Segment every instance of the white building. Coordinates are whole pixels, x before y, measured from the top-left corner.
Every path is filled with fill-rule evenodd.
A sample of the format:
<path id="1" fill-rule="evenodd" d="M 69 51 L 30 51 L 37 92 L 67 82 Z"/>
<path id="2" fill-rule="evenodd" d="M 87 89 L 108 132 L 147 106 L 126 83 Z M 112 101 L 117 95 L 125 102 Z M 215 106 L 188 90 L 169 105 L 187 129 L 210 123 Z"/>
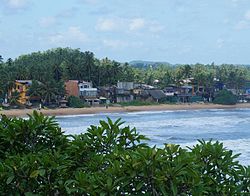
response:
<path id="1" fill-rule="evenodd" d="M 92 105 L 98 105 L 99 103 L 99 99 L 97 99 L 97 88 L 93 88 L 93 86 L 92 82 L 81 81 L 78 85 L 79 89 L 79 96 L 84 99 L 87 104 Z"/>

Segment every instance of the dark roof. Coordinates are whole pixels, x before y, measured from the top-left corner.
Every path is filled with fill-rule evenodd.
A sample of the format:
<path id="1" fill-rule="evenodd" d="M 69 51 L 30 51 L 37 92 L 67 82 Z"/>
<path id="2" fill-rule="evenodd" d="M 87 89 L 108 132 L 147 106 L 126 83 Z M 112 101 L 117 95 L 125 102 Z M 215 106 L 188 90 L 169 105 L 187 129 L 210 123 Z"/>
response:
<path id="1" fill-rule="evenodd" d="M 148 91 L 144 90 L 139 94 L 143 97 L 148 97 L 149 95 Z"/>
<path id="2" fill-rule="evenodd" d="M 162 99 L 167 97 L 166 93 L 165 95 L 164 92 L 161 90 L 147 90 L 147 91 L 149 94 L 151 96 L 155 99 Z"/>

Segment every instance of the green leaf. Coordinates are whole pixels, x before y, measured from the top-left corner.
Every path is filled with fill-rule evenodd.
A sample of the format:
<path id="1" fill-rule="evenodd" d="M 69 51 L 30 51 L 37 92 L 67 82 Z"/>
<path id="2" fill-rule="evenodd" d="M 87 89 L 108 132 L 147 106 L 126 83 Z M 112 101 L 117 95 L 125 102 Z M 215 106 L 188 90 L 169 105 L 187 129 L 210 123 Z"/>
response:
<path id="1" fill-rule="evenodd" d="M 136 190 L 138 191 L 142 188 L 145 183 L 145 182 L 142 181 L 142 183 L 141 181 L 138 185 L 137 183 Z"/>
<path id="2" fill-rule="evenodd" d="M 39 174 L 40 173 L 39 170 L 34 170 L 30 175 L 31 178 L 36 178 Z"/>
<path id="3" fill-rule="evenodd" d="M 6 181 L 6 184 L 10 184 L 14 178 L 16 176 L 13 175 L 9 177 L 8 177 Z"/>
<path id="4" fill-rule="evenodd" d="M 39 175 L 41 176 L 45 176 L 44 175 L 46 171 L 45 169 L 40 169 L 39 171 Z"/>

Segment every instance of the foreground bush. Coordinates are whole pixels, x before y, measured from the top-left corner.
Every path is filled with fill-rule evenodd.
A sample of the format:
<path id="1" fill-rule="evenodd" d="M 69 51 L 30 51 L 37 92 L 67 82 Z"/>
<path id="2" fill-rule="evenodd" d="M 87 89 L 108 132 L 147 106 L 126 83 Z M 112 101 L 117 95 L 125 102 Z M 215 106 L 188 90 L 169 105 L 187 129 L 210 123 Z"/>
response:
<path id="1" fill-rule="evenodd" d="M 14 118 L 12 119 L 3 116 L 0 125 L 0 195 L 250 195 L 250 167 L 241 166 L 236 159 L 240 155 L 233 155 L 232 151 L 225 149 L 220 142 L 202 141 L 188 150 L 181 148 L 177 145 L 166 145 L 162 149 L 147 146 L 143 141 L 148 140 L 142 135 L 138 134 L 135 128 L 120 126 L 124 123 L 119 120 L 112 122 L 109 118 L 107 122 L 101 120 L 99 126 L 91 126 L 84 134 L 73 136 L 64 135 L 54 118 L 44 116 L 35 112 L 28 120 Z"/>
<path id="2" fill-rule="evenodd" d="M 215 95 L 214 103 L 217 104 L 229 105 L 233 105 L 237 103 L 237 98 L 231 91 L 225 90 L 221 90 L 221 92 L 220 90 L 216 96 Z"/>

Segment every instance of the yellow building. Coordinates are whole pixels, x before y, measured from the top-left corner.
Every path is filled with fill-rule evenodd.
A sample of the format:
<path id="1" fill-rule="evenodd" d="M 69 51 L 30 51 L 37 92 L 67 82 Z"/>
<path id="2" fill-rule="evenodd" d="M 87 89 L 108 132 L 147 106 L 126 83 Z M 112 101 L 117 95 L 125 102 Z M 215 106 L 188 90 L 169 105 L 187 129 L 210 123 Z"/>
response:
<path id="1" fill-rule="evenodd" d="M 32 80 L 15 80 L 15 86 L 13 90 L 13 91 L 17 91 L 19 94 L 18 102 L 22 104 L 26 104 L 28 102 L 29 98 L 29 96 L 27 94 L 28 90 L 32 83 Z"/>

